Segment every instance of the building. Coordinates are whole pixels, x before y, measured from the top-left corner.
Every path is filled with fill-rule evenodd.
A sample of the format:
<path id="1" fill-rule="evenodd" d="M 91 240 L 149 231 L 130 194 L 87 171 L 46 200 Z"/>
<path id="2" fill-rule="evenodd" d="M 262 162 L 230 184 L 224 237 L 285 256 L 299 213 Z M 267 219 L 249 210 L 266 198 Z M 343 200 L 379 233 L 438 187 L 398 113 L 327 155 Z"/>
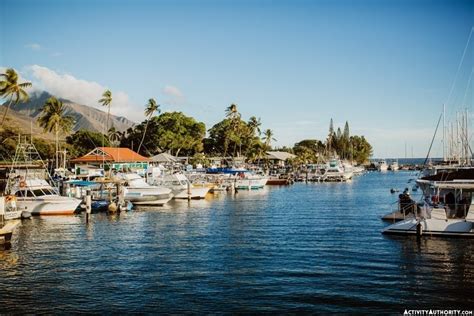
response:
<path id="1" fill-rule="evenodd" d="M 285 167 L 288 160 L 296 158 L 296 155 L 287 152 L 273 151 L 269 151 L 266 156 L 265 158 L 270 161 L 271 164 L 275 166 L 281 167 Z"/>
<path id="2" fill-rule="evenodd" d="M 103 147 L 98 147 L 81 157 L 73 159 L 70 161 L 75 167 L 75 175 L 84 175 L 90 172 L 91 166 L 101 168 L 104 170 L 130 170 L 139 174 L 145 174 L 151 159 L 143 156 L 127 148 Z"/>

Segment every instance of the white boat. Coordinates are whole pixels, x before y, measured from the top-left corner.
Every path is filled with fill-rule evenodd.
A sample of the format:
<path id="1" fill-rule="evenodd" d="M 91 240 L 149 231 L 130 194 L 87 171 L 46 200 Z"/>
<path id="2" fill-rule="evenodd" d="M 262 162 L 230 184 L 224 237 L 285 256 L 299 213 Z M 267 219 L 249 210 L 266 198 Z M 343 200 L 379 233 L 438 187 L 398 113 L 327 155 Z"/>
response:
<path id="1" fill-rule="evenodd" d="M 474 237 L 474 208 L 473 204 L 474 182 L 468 179 L 448 181 L 434 181 L 426 179 L 416 180 L 424 190 L 424 203 L 422 207 L 418 206 L 414 216 L 389 226 L 381 232 L 387 234 L 420 235 L 436 236 L 459 237 Z"/>
<path id="2" fill-rule="evenodd" d="M 394 160 L 396 161 L 392 161 L 389 166 L 389 168 L 391 171 L 395 171 L 399 170 L 399 166 L 398 161 Z"/>
<path id="3" fill-rule="evenodd" d="M 171 190 L 173 194 L 175 199 L 204 199 L 207 194 L 211 188 L 205 186 L 201 187 L 197 187 L 192 184 L 184 174 L 180 173 L 176 173 L 172 174 L 164 175 L 159 178 L 154 180 L 154 184 L 165 187 Z"/>
<path id="4" fill-rule="evenodd" d="M 345 181 L 350 180 L 353 176 L 353 174 L 352 167 L 346 169 L 343 164 L 339 159 L 333 159 L 328 162 L 328 163 L 324 174 L 322 178 L 323 181 Z"/>
<path id="5" fill-rule="evenodd" d="M 242 172 L 238 174 L 237 173 L 237 178 L 235 180 L 234 185 L 236 189 L 243 189 L 250 190 L 259 189 L 263 188 L 266 184 L 268 180 L 268 178 L 255 174 L 248 172 Z"/>
<path id="6" fill-rule="evenodd" d="M 17 204 L 17 200 L 15 196 L 11 195 L 6 195 L 8 196 L 0 196 L 0 218 L 2 214 L 3 215 L 3 219 L 6 220 L 18 219 L 21 218 L 22 212 L 22 210 L 18 208 Z"/>
<path id="7" fill-rule="evenodd" d="M 10 194 L 16 195 L 18 209 L 22 212 L 25 211 L 37 216 L 52 215 L 73 215 L 81 202 L 81 200 L 74 198 L 60 196 L 57 192 L 46 180 L 40 179 L 30 179 L 24 180 L 19 177 L 9 189 Z"/>
<path id="8" fill-rule="evenodd" d="M 380 171 L 387 171 L 388 169 L 388 165 L 386 161 L 382 159 L 383 160 L 378 161 L 377 165 L 377 169 Z"/>
<path id="9" fill-rule="evenodd" d="M 134 173 L 118 174 L 117 176 L 125 181 L 123 191 L 124 189 L 124 199 L 130 202 L 135 205 L 152 205 L 161 206 L 165 204 L 173 198 L 172 192 L 169 188 L 158 186 L 153 186 L 148 184 L 140 175 Z"/>

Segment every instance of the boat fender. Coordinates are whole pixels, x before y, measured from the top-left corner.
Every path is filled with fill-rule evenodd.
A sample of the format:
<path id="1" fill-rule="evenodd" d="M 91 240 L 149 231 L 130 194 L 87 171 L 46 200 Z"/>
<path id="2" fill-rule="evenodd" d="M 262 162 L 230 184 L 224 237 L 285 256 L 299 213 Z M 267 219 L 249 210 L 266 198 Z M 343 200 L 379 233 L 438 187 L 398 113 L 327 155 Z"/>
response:
<path id="1" fill-rule="evenodd" d="M 20 189 L 21 188 L 25 188 L 26 186 L 26 182 L 24 181 L 20 181 L 19 184 Z"/>

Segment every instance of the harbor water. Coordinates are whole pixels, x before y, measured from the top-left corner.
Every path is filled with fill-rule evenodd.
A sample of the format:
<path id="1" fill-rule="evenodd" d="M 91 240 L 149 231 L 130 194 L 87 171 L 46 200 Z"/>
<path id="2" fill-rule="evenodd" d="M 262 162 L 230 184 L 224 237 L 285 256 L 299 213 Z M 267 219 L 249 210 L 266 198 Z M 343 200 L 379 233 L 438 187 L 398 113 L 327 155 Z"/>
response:
<path id="1" fill-rule="evenodd" d="M 412 172 L 368 173 L 346 183 L 298 183 L 292 186 L 268 187 L 258 191 L 240 191 L 236 194 L 223 193 L 198 201 L 174 201 L 163 207 L 129 212 L 118 215 L 94 214 L 89 225 L 85 224 L 85 215 L 39 218 L 23 221 L 13 238 L 11 249 L 0 251 L 0 312 L 40 313 L 61 312 L 209 312 L 225 312 L 402 313 L 406 309 L 448 308 L 465 309 L 474 307 L 474 244 L 472 240 L 383 236 L 380 232 L 387 224 L 379 218 L 389 211 L 398 194 L 390 194 L 390 188 L 404 189 L 413 185 L 407 182 L 415 176 Z"/>

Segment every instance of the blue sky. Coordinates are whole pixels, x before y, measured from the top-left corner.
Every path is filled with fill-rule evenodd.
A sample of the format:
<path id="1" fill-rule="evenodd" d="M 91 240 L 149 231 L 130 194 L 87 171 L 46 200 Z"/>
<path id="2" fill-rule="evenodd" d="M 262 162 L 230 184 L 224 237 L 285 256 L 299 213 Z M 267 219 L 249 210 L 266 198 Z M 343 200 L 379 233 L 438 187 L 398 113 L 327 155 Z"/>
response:
<path id="1" fill-rule="evenodd" d="M 474 24 L 474 2 L 469 1 L 162 1 L 101 1 L 1 0 L 0 5 L 0 66 L 16 68 L 38 87 L 48 89 L 61 96 L 78 97 L 82 102 L 95 103 L 97 92 L 106 87 L 118 96 L 113 112 L 140 121 L 147 98 L 155 97 L 165 110 L 180 110 L 206 123 L 208 128 L 223 118 L 225 107 L 235 102 L 245 120 L 254 114 L 262 119 L 263 127 L 274 130 L 278 145 L 292 145 L 303 138 L 326 138 L 330 117 L 341 128 L 348 119 L 352 133 L 365 135 L 374 146 L 374 157 L 403 157 L 406 142 L 409 156 L 425 156 L 443 103 L 448 102 L 447 112 L 452 116 L 464 106 L 472 109 L 473 95 L 467 84 L 474 62 L 473 38 L 457 77 L 452 96 L 448 98 L 468 37 Z M 435 154 L 442 153 L 439 141 L 434 147 Z"/>

